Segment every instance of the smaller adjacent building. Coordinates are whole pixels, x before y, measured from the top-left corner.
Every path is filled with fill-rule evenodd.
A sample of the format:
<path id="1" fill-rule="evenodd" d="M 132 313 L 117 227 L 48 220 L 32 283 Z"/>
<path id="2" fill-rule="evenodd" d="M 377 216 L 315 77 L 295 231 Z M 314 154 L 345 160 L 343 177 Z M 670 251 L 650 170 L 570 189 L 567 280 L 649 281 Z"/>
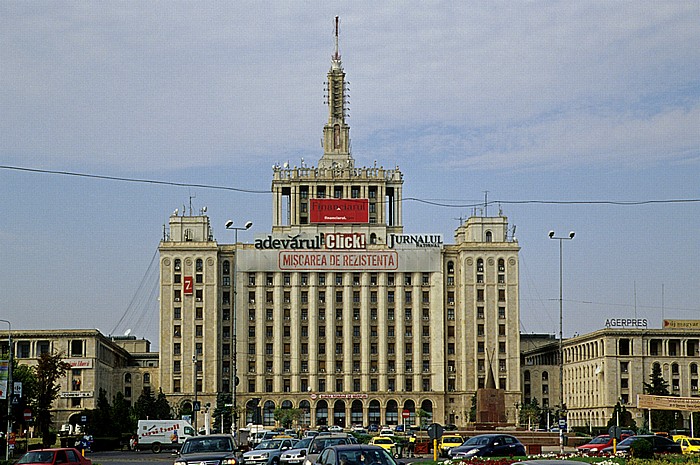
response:
<path id="1" fill-rule="evenodd" d="M 61 379 L 59 397 L 54 403 L 54 421 L 56 425 L 67 423 L 79 423 L 79 414 L 83 409 L 95 409 L 100 389 L 104 389 L 110 402 L 118 392 L 122 392 L 129 403 L 135 401 L 144 389 L 158 390 L 158 352 L 150 352 L 150 341 L 132 336 L 109 337 L 94 329 L 61 329 L 57 330 L 12 330 L 13 356 L 20 365 L 36 366 L 42 353 L 62 353 L 64 361 L 71 365 L 67 375 Z M 0 332 L 0 352 L 7 353 L 8 331 Z"/>
<path id="2" fill-rule="evenodd" d="M 639 426 L 644 422 L 645 411 L 637 408 L 637 394 L 644 394 L 644 383 L 649 382 L 653 367 L 658 365 L 672 395 L 683 397 L 699 397 L 698 367 L 700 363 L 700 333 L 693 324 L 681 324 L 676 320 L 666 320 L 662 329 L 651 329 L 646 327 L 646 323 L 633 326 L 617 325 L 565 340 L 563 344 L 564 362 L 564 400 L 567 410 L 568 427 L 604 427 L 613 414 L 615 406 L 619 401 L 631 413 Z M 521 366 L 524 403 L 536 398 L 541 406 L 555 411 L 558 407 L 559 391 L 559 343 L 553 336 L 535 335 L 522 335 L 521 340 Z"/>

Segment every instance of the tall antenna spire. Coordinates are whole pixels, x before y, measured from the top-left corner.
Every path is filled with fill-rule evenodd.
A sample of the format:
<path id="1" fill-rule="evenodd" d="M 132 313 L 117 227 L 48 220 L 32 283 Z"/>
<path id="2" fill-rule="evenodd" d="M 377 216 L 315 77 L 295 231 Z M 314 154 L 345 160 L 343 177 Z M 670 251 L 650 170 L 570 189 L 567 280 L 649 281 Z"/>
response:
<path id="1" fill-rule="evenodd" d="M 336 60 L 340 60 L 339 47 L 339 16 L 335 16 L 335 50 L 334 57 L 332 57 Z"/>

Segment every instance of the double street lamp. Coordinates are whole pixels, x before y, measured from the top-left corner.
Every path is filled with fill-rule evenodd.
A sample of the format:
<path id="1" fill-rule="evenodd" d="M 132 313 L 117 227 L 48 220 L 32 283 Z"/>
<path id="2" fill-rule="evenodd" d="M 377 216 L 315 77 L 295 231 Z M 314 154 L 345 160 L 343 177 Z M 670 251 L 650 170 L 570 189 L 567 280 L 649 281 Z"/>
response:
<path id="1" fill-rule="evenodd" d="M 232 423 L 235 428 L 233 432 L 238 442 L 238 417 L 237 394 L 238 377 L 237 376 L 237 322 L 238 316 L 236 311 L 237 293 L 237 265 L 239 257 L 237 252 L 238 242 L 238 231 L 244 231 L 251 228 L 253 224 L 250 220 L 242 227 L 235 227 L 233 220 L 227 220 L 225 224 L 226 230 L 234 230 L 234 247 L 236 251 L 233 264 L 233 272 L 232 276 L 233 282 L 233 295 L 232 310 L 233 326 L 232 330 L 233 360 L 232 400 L 233 408 L 233 421 Z M 222 425 L 222 433 L 223 431 L 223 423 Z"/>
<path id="2" fill-rule="evenodd" d="M 559 389 L 559 395 L 560 419 L 565 417 L 564 408 L 564 390 L 563 367 L 564 362 L 563 343 L 563 256 L 563 241 L 568 240 L 572 240 L 576 234 L 572 230 L 567 237 L 557 237 L 553 230 L 548 233 L 549 239 L 559 240 Z M 563 435 L 563 428 L 559 425 L 560 448 L 560 452 L 563 453 L 564 446 Z"/>

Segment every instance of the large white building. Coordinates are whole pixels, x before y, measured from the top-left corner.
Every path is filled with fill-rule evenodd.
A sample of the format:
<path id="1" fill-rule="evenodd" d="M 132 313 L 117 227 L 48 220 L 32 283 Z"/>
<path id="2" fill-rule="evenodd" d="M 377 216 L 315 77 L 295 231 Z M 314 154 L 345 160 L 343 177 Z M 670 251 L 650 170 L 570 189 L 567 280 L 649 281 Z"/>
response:
<path id="1" fill-rule="evenodd" d="M 506 390 L 510 418 L 514 420 L 516 400 L 520 399 L 518 248 L 504 216 L 470 218 L 455 231 L 454 244 L 446 244 L 442 236 L 428 231 L 406 232 L 402 208 L 403 175 L 399 168 L 357 167 L 350 150 L 350 135 L 345 113 L 346 84 L 337 44 L 327 77 L 329 116 L 323 131 L 324 149 L 317 166 L 274 166 L 272 176 L 272 230 L 249 244 L 221 244 L 216 241 L 207 215 L 172 215 L 168 233 L 160 245 L 161 308 L 160 357 L 160 386 L 174 402 L 188 411 L 197 391 L 197 400 L 213 403 L 218 392 L 233 391 L 234 370 L 239 378 L 234 402 L 245 409 L 246 423 L 261 407 L 264 424 L 273 424 L 273 410 L 278 407 L 302 408 L 306 413 L 304 424 L 397 424 L 405 413 L 410 423 L 417 423 L 416 412 L 423 410 L 436 422 L 465 423 L 475 391 L 485 383 L 488 368 L 492 366 L 498 386 Z"/>

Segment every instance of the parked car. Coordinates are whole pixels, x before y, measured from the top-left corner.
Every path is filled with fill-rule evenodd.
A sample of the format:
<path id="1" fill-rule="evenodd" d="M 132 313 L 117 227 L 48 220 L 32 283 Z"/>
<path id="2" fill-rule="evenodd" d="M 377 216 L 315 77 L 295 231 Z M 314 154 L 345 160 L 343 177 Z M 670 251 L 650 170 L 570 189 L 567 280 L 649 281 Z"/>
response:
<path id="1" fill-rule="evenodd" d="M 328 428 L 329 433 L 330 432 L 343 432 L 343 428 L 341 426 L 337 425 L 333 425 Z"/>
<path id="2" fill-rule="evenodd" d="M 224 434 L 217 434 L 215 435 L 194 436 L 188 438 L 182 446 L 178 453 L 178 458 L 175 460 L 174 465 L 185 465 L 195 463 L 217 463 L 221 465 L 236 465 L 239 463 L 236 458 L 235 453 L 235 445 L 232 436 Z"/>
<path id="3" fill-rule="evenodd" d="M 295 444 L 293 449 L 287 451 L 282 453 L 280 457 L 280 464 L 286 465 L 284 464 L 293 465 L 302 464 L 305 460 L 308 449 L 313 437 L 306 437 Z"/>
<path id="4" fill-rule="evenodd" d="M 292 438 L 273 438 L 275 439 L 264 440 L 252 450 L 245 452 L 242 457 L 242 460 L 245 465 L 272 465 L 280 462 L 281 455 L 286 451 L 292 450 L 294 445 L 297 441 Z"/>
<path id="5" fill-rule="evenodd" d="M 670 439 L 666 437 L 655 435 L 637 435 L 635 436 L 631 436 L 620 442 L 617 446 L 617 452 L 623 454 L 628 454 L 633 444 L 638 441 L 645 440 L 652 444 L 652 450 L 656 453 L 683 453 L 680 444 L 674 442 Z M 613 454 L 613 446 L 603 448 L 602 453 Z"/>
<path id="6" fill-rule="evenodd" d="M 391 428 L 387 427 L 384 427 L 379 431 L 379 435 L 382 436 L 394 436 L 394 432 Z"/>
<path id="7" fill-rule="evenodd" d="M 345 433 L 331 433 L 327 434 L 324 434 L 314 437 L 308 448 L 306 459 L 303 465 L 313 465 L 322 451 L 328 447 L 347 444 L 356 444 L 357 440 L 351 434 Z"/>
<path id="8" fill-rule="evenodd" d="M 372 424 L 368 425 L 367 429 L 369 433 L 375 433 L 379 432 L 379 426 L 376 424 Z"/>
<path id="9" fill-rule="evenodd" d="M 451 448 L 460 446 L 464 443 L 464 439 L 461 435 L 448 434 L 443 435 L 438 444 L 438 455 L 442 457 L 447 457 L 448 453 Z"/>
<path id="10" fill-rule="evenodd" d="M 458 429 L 456 425 L 454 424 L 447 424 L 443 426 L 444 431 L 455 431 Z"/>
<path id="11" fill-rule="evenodd" d="M 696 438 L 682 437 L 674 441 L 679 444 L 680 444 L 683 454 L 696 454 L 700 453 L 700 439 Z"/>
<path id="12" fill-rule="evenodd" d="M 605 448 L 612 446 L 614 438 L 607 434 L 603 434 L 595 437 L 591 441 L 587 443 L 577 447 L 577 451 L 585 453 L 599 453 Z M 630 435 L 624 434 L 621 436 L 621 440 L 626 439 Z"/>
<path id="13" fill-rule="evenodd" d="M 28 452 L 16 463 L 26 465 L 40 465 L 68 464 L 83 465 L 92 465 L 92 461 L 86 458 L 77 450 L 73 448 L 59 448 L 55 449 L 45 449 L 30 451 Z"/>
<path id="14" fill-rule="evenodd" d="M 323 451 L 311 465 L 375 465 L 397 465 L 397 463 L 391 455 L 385 450 L 378 446 L 362 444 L 353 444 L 349 445 L 344 445 L 330 446 Z"/>
<path id="15" fill-rule="evenodd" d="M 404 433 L 405 431 L 404 425 L 403 424 L 399 424 L 395 426 L 394 431 L 396 433 Z"/>
<path id="16" fill-rule="evenodd" d="M 460 446 L 451 448 L 448 453 L 450 459 L 468 458 L 475 457 L 498 456 L 502 457 L 509 456 L 526 456 L 525 446 L 514 436 L 505 434 L 483 434 L 471 437 Z"/>

